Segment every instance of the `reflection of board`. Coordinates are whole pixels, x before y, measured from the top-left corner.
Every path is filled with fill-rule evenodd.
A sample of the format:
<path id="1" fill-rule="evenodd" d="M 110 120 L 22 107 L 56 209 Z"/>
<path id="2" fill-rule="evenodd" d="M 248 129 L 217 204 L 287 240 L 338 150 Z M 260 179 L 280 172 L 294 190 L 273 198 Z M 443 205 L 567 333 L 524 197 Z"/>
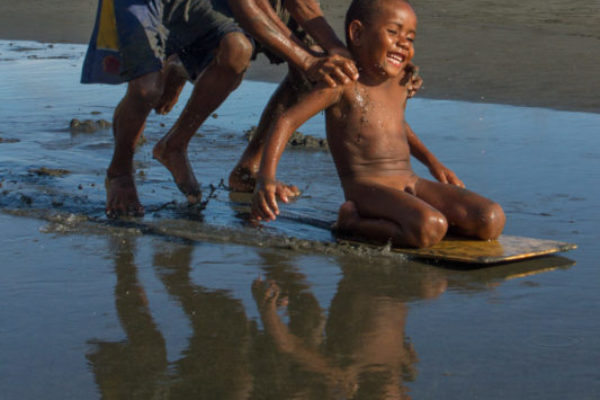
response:
<path id="1" fill-rule="evenodd" d="M 503 235 L 498 240 L 490 241 L 484 241 L 459 238 L 447 238 L 436 245 L 428 248 L 419 249 L 403 248 L 393 248 L 392 251 L 408 254 L 420 258 L 424 258 L 478 264 L 487 264 L 507 262 L 572 250 L 578 247 L 574 244 L 556 241 Z"/>

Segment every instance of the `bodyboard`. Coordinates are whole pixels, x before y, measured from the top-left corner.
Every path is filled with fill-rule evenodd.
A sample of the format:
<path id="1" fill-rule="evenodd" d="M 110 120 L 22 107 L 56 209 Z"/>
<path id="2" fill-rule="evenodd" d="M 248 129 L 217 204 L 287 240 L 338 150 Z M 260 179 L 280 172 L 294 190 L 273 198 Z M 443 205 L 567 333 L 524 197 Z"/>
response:
<path id="1" fill-rule="evenodd" d="M 492 264 L 509 262 L 558 253 L 576 249 L 578 245 L 557 241 L 506 235 L 501 235 L 497 240 L 487 241 L 455 237 L 447 237 L 439 243 L 429 248 L 391 248 L 392 251 L 410 255 L 419 258 L 475 264 Z M 340 239 L 340 242 L 363 243 L 354 240 Z"/>

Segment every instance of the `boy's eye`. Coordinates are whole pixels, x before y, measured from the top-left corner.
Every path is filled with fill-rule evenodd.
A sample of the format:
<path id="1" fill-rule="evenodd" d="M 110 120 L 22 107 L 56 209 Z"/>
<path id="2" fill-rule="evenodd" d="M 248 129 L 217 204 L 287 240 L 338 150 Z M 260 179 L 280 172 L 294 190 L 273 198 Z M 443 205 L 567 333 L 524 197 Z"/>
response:
<path id="1" fill-rule="evenodd" d="M 388 33 L 395 35 L 398 33 L 396 30 L 392 29 L 388 29 Z"/>

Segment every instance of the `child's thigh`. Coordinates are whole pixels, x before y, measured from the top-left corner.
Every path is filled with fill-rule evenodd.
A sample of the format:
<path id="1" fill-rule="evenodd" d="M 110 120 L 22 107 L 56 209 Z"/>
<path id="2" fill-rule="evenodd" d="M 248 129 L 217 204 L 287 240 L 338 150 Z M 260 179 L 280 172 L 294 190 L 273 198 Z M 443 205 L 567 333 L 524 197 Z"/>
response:
<path id="1" fill-rule="evenodd" d="M 356 183 L 345 189 L 347 199 L 353 201 L 357 208 L 359 215 L 364 218 L 380 218 L 390 220 L 402 226 L 412 225 L 421 226 L 428 220 L 432 218 L 443 218 L 442 213 L 424 201 L 413 195 L 400 190 L 376 184 L 372 184 Z"/>
<path id="2" fill-rule="evenodd" d="M 449 222 L 453 225 L 461 225 L 466 222 L 478 220 L 494 206 L 494 202 L 472 191 L 453 185 L 436 182 L 420 178 L 417 182 L 415 188 L 417 197 L 434 207 L 445 215 Z"/>

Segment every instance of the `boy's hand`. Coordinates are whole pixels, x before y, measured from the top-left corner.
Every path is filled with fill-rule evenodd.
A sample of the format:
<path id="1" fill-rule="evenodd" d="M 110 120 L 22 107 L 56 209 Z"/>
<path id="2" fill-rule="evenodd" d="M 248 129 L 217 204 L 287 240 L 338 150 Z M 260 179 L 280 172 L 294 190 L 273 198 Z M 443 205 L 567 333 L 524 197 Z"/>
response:
<path id="1" fill-rule="evenodd" d="M 358 79 L 358 71 L 353 61 L 347 57 L 337 54 L 332 54 L 319 57 L 315 57 L 311 60 L 305 73 L 309 81 L 316 83 L 322 81 L 330 87 L 334 87 L 348 83 L 352 80 Z"/>
<path id="2" fill-rule="evenodd" d="M 442 183 L 451 184 L 462 188 L 466 188 L 465 187 L 464 183 L 458 178 L 454 172 L 446 167 L 440 163 L 436 163 L 429 167 L 430 172 L 435 179 Z"/>
<path id="3" fill-rule="evenodd" d="M 289 189 L 283 190 L 285 186 L 274 180 L 266 180 L 258 178 L 257 182 L 252 200 L 251 209 L 251 219 L 258 221 L 273 221 L 279 213 L 277 198 L 278 197 L 285 203 L 289 202 L 289 196 L 291 192 Z"/>
<path id="4" fill-rule="evenodd" d="M 406 71 L 408 78 L 407 86 L 408 90 L 408 97 L 411 98 L 420 90 L 423 84 L 423 80 L 419 73 L 419 67 L 413 64 L 414 63 L 409 63 L 406 67 Z"/>

